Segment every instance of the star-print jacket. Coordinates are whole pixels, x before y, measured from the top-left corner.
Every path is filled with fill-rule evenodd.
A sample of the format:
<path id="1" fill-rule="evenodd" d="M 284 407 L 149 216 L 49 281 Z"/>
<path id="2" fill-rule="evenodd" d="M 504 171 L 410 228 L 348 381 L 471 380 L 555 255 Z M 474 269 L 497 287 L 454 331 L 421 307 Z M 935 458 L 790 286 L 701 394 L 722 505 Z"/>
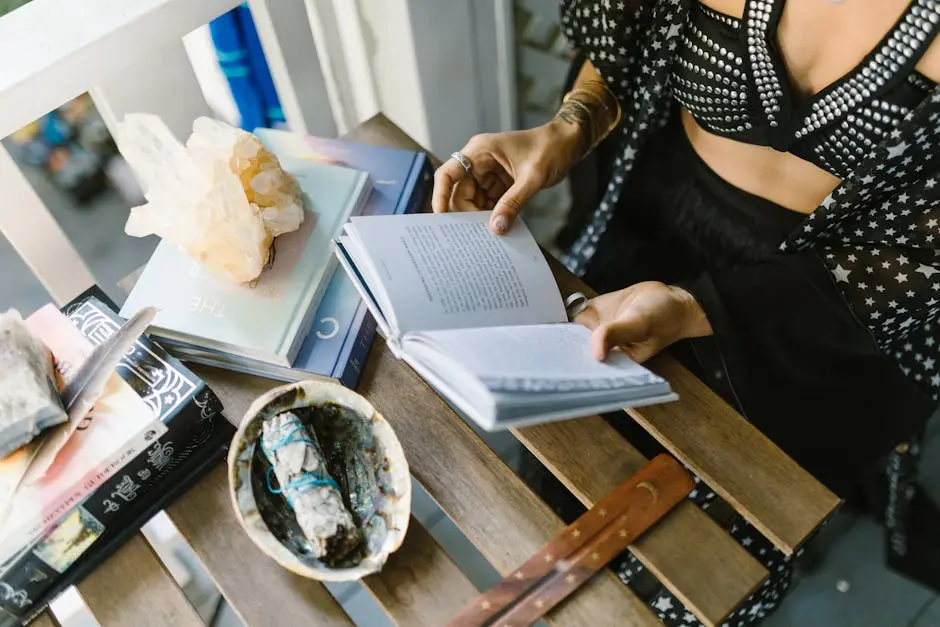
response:
<path id="1" fill-rule="evenodd" d="M 894 358 L 903 372 L 936 402 L 940 391 L 940 322 L 940 263 L 937 252 L 940 221 L 940 88 L 931 91 L 857 166 L 779 247 L 779 254 L 762 262 L 710 274 L 710 284 L 763 285 L 780 285 L 778 299 L 755 305 L 747 324 L 773 324 L 773 317 L 789 316 L 806 306 L 787 288 L 804 282 L 798 268 L 809 259 L 826 264 L 852 315 L 869 330 L 879 349 Z M 562 260 L 574 273 L 583 273 L 619 199 L 625 178 L 650 135 L 665 124 L 675 106 L 670 78 L 671 67 L 687 27 L 694 0 L 632 0 L 625 2 L 578 0 L 561 0 L 563 30 L 574 45 L 588 56 L 620 101 L 624 117 L 618 131 L 614 176 L 591 220 Z M 710 320 L 717 333 L 722 334 L 723 320 Z M 937 0 L 914 0 L 928 5 L 936 12 Z"/>

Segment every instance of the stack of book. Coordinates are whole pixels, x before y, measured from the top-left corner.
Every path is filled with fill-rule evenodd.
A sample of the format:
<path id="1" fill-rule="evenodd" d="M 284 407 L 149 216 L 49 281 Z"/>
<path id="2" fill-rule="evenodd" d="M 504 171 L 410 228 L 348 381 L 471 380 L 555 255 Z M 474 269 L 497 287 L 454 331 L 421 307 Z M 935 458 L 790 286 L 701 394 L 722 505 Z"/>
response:
<path id="1" fill-rule="evenodd" d="M 287 381 L 325 377 L 352 388 L 356 386 L 377 325 L 349 278 L 337 269 L 330 245 L 350 216 L 403 214 L 421 211 L 427 201 L 432 173 L 426 154 L 336 140 L 306 136 L 279 130 L 258 129 L 254 132 L 277 157 L 284 168 L 297 178 L 303 191 L 307 216 L 300 230 L 277 238 L 275 261 L 255 286 L 233 286 L 214 279 L 201 265 L 167 242 L 160 243 L 119 313 L 126 318 L 149 304 L 160 309 L 150 332 L 174 355 L 182 360 Z"/>
<path id="2" fill-rule="evenodd" d="M 40 610 L 56 595 L 79 580 L 138 530 L 151 517 L 223 459 L 235 429 L 222 415 L 223 405 L 204 382 L 144 334 L 122 359 L 94 408 L 63 447 L 43 477 L 33 483 L 18 483 L 23 454 L 22 450 L 0 461 L 0 480 L 5 514 L 0 523 L 0 626 L 20 624 Z M 94 287 L 61 310 L 50 304 L 26 318 L 31 331 L 47 345 L 55 359 L 61 387 L 65 385 L 81 362 L 122 324 L 115 307 L 100 290 Z"/>

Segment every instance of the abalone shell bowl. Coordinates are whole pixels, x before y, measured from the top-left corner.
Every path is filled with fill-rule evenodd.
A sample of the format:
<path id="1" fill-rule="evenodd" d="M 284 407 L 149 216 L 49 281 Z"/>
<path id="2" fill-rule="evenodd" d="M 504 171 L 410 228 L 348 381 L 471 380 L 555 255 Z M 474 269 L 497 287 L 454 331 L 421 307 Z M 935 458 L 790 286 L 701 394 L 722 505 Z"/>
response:
<path id="1" fill-rule="evenodd" d="M 228 456 L 229 489 L 233 507 L 239 522 L 258 548 L 286 569 L 306 578 L 333 582 L 358 580 L 381 569 L 390 555 L 400 547 L 408 527 L 411 505 L 411 484 L 408 466 L 401 446 L 390 425 L 365 398 L 346 388 L 331 382 L 307 380 L 275 388 L 256 399 L 246 413 L 234 438 Z M 354 560 L 328 565 L 315 557 L 310 544 L 298 526 L 292 509 L 282 495 L 272 492 L 267 482 L 267 469 L 270 465 L 259 445 L 264 419 L 291 409 L 308 425 L 319 419 L 334 421 L 341 420 L 355 442 L 366 442 L 364 459 L 371 459 L 376 481 L 369 520 L 357 521 L 366 539 L 362 550 Z"/>

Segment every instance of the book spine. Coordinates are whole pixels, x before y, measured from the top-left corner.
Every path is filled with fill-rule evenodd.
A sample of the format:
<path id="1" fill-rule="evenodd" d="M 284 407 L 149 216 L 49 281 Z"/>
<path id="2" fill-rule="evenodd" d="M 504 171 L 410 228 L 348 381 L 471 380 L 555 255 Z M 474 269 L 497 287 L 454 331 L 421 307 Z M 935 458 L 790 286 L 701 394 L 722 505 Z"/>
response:
<path id="1" fill-rule="evenodd" d="M 13 531 L 5 539 L 3 545 L 3 556 L 8 557 L 24 546 L 36 541 L 49 531 L 77 505 L 83 501 L 116 474 L 120 472 L 155 440 L 166 433 L 167 428 L 158 418 L 143 428 L 125 443 L 122 448 L 103 460 L 88 473 L 62 492 L 58 502 L 50 503 L 38 521 L 31 521 L 30 526 Z"/>
<path id="2" fill-rule="evenodd" d="M 37 604 L 40 609 L 45 607 L 68 587 L 78 584 L 94 569 L 113 554 L 159 512 L 165 510 L 175 501 L 191 489 L 218 464 L 225 463 L 231 440 L 231 436 L 219 433 L 207 444 L 204 454 L 194 456 L 168 476 L 165 482 L 165 487 L 155 494 L 153 500 L 143 503 L 115 525 L 112 530 L 100 539 L 93 549 L 88 552 L 49 589 Z"/>
<path id="3" fill-rule="evenodd" d="M 2 567 L 0 578 L 0 608 L 18 617 L 29 610 L 58 578 L 95 546 L 98 539 L 113 529 L 135 510 L 146 508 L 151 494 L 159 496 L 162 491 L 156 488 L 169 484 L 168 476 L 181 474 L 174 471 L 188 459 L 203 457 L 191 454 L 200 448 L 207 456 L 230 441 L 235 429 L 220 413 L 221 405 L 208 388 L 203 386 L 192 402 L 174 417 L 164 435 L 138 454 L 59 520 L 72 518 L 73 525 L 52 528 Z"/>
<path id="4" fill-rule="evenodd" d="M 122 513 L 90 547 L 63 573 L 58 573 L 40 560 L 36 566 L 41 569 L 31 572 L 39 581 L 30 583 L 32 594 L 25 609 L 17 607 L 11 608 L 9 603 L 0 604 L 4 616 L 11 615 L 15 617 L 11 623 L 0 617 L 0 627 L 17 624 L 25 625 L 47 607 L 49 603 L 70 586 L 80 583 L 86 576 L 114 553 L 135 534 L 157 513 L 165 509 L 174 501 L 191 488 L 226 456 L 231 436 L 220 428 L 199 454 L 191 457 L 165 477 L 160 488 L 152 493 L 152 498 L 137 500 L 122 509 Z M 5 587 L 0 582 L 0 586 L 5 592 Z M 19 587 L 18 591 L 26 591 Z"/>
<path id="5" fill-rule="evenodd" d="M 377 323 L 365 303 L 360 301 L 350 329 L 359 329 L 354 338 L 349 338 L 337 361 L 338 368 L 333 374 L 341 384 L 351 389 L 357 385 L 377 331 Z M 416 153 L 407 179 L 393 213 L 395 215 L 417 213 L 422 211 L 429 196 L 432 173 L 429 161 L 424 153 Z"/>
<path id="6" fill-rule="evenodd" d="M 0 588 L 15 591 L 10 595 L 0 595 L 0 603 L 6 611 L 16 614 L 27 610 L 45 592 L 46 588 L 60 576 L 80 557 L 92 548 L 99 537 L 112 526 L 129 504 L 143 498 L 159 483 L 149 461 L 150 455 L 137 456 L 120 472 L 103 484 L 97 492 L 70 510 L 63 520 L 70 520 L 69 529 L 74 528 L 68 538 L 55 527 L 33 543 L 5 568 L 0 580 Z M 159 447 L 162 443 L 158 440 L 154 447 Z"/>
<path id="7" fill-rule="evenodd" d="M 410 199 L 403 213 L 408 214 L 424 212 L 429 200 L 433 172 L 430 161 L 425 153 L 417 153 L 407 182 L 402 197 Z"/>
<path id="8" fill-rule="evenodd" d="M 363 304 L 361 311 L 357 312 L 357 319 L 352 323 L 355 328 L 358 324 L 358 333 L 349 353 L 340 359 L 340 363 L 344 365 L 341 373 L 337 373 L 337 378 L 341 384 L 354 390 L 361 376 L 369 352 L 376 334 L 377 324 L 374 318 Z"/>

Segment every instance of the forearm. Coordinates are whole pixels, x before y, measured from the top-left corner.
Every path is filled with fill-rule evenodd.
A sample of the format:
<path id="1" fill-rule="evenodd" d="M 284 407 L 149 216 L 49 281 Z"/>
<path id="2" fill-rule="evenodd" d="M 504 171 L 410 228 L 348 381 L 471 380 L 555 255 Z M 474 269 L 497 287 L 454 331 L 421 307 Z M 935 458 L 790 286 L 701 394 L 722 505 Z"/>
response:
<path id="1" fill-rule="evenodd" d="M 620 120 L 621 110 L 618 101 L 590 60 L 585 60 L 570 91 L 566 95 L 560 108 L 551 123 L 567 134 L 577 135 L 579 143 L 578 159 L 582 158 L 608 135 Z"/>

